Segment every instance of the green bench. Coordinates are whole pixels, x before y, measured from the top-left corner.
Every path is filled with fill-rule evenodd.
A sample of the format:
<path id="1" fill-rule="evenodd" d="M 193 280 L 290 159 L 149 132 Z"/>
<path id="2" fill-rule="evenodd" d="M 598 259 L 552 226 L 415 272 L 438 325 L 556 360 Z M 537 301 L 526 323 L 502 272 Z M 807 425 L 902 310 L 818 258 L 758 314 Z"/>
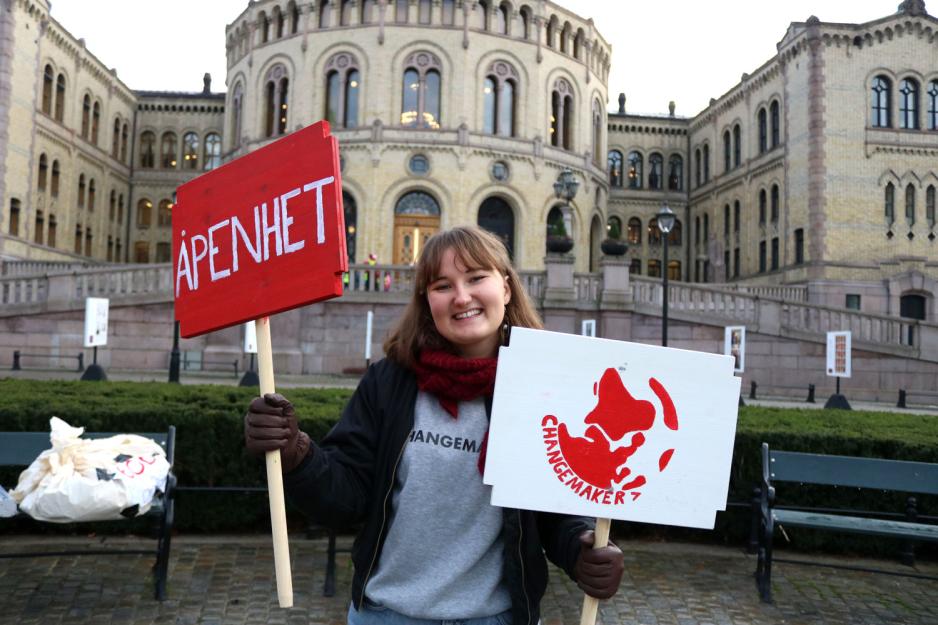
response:
<path id="1" fill-rule="evenodd" d="M 771 602 L 771 575 L 773 559 L 773 537 L 776 526 L 787 528 L 806 528 L 918 541 L 938 541 L 938 525 L 918 522 L 915 497 L 909 497 L 904 521 L 876 518 L 854 510 L 831 510 L 815 511 L 795 510 L 776 507 L 776 482 L 785 482 L 859 488 L 907 493 L 938 495 L 938 464 L 815 454 L 770 450 L 767 443 L 762 444 L 762 480 L 759 505 L 754 511 L 756 525 L 758 532 L 758 557 L 755 575 L 757 587 L 763 602 Z"/>
<path id="2" fill-rule="evenodd" d="M 92 550 L 45 552 L 24 552 L 0 554 L 0 558 L 57 556 L 68 555 L 95 555 L 154 554 L 155 599 L 162 601 L 166 598 L 166 587 L 172 527 L 174 519 L 174 491 L 177 481 L 172 471 L 175 442 L 175 427 L 171 425 L 166 433 L 144 433 L 139 435 L 152 439 L 164 449 L 170 466 L 170 472 L 167 478 L 165 492 L 155 500 L 145 516 L 154 518 L 158 524 L 156 550 Z M 0 432 L 0 466 L 27 467 L 41 452 L 51 448 L 49 432 Z M 107 438 L 116 433 L 86 433 L 82 436 L 86 438 Z M 28 518 L 26 514 L 20 513 L 15 518 Z"/>

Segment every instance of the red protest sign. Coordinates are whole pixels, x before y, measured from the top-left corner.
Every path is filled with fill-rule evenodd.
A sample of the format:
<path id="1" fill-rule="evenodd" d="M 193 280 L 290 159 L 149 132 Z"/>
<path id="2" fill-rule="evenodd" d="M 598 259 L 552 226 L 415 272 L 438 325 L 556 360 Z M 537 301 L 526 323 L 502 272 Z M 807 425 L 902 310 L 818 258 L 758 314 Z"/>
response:
<path id="1" fill-rule="evenodd" d="M 190 337 L 341 295 L 343 274 L 347 265 L 337 140 L 329 134 L 329 124 L 323 120 L 197 178 L 179 187 L 173 217 L 173 282 L 176 318 L 180 321 L 181 336 Z"/>

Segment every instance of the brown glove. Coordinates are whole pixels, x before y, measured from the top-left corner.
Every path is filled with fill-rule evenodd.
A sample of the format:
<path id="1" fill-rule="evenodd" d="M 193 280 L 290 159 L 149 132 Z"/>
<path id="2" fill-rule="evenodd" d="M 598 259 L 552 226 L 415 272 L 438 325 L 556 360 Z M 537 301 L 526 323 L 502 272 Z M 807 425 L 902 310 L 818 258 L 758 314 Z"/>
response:
<path id="1" fill-rule="evenodd" d="M 244 419 L 245 445 L 248 452 L 254 455 L 261 455 L 268 451 L 281 450 L 282 473 L 288 473 L 298 466 L 309 452 L 310 440 L 306 433 L 299 431 L 293 405 L 284 397 L 276 392 L 255 398 L 251 403 Z"/>
<path id="2" fill-rule="evenodd" d="M 574 567 L 574 574 L 579 588 L 589 595 L 599 599 L 607 599 L 613 596 L 618 590 L 624 570 L 624 557 L 620 548 L 610 541 L 608 546 L 593 549 L 594 533 L 591 529 L 580 534 L 581 549 Z"/>

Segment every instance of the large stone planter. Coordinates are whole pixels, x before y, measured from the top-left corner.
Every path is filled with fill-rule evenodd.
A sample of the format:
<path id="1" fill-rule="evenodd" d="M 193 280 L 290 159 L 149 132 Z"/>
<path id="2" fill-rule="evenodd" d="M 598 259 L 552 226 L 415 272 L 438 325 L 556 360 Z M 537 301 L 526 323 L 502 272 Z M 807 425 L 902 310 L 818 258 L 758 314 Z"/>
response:
<path id="1" fill-rule="evenodd" d="M 573 249 L 574 243 L 571 237 L 558 235 L 548 235 L 546 243 L 547 252 L 564 254 L 569 252 Z"/>
<path id="2" fill-rule="evenodd" d="M 628 245 L 625 241 L 614 239 L 604 239 L 601 243 L 601 251 L 608 256 L 619 257 L 625 255 L 628 250 Z"/>

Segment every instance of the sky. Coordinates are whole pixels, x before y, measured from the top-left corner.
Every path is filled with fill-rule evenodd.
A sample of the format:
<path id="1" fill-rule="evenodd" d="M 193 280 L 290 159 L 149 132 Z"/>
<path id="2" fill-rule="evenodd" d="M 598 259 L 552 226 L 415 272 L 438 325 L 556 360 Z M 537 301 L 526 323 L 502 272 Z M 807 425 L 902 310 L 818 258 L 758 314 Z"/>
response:
<path id="1" fill-rule="evenodd" d="M 740 81 L 741 73 L 754 71 L 775 54 L 776 47 L 791 22 L 807 20 L 812 14 L 827 22 L 863 23 L 894 13 L 900 0 L 646 0 L 561 0 L 557 3 L 585 18 L 592 18 L 606 41 L 612 45 L 612 65 L 608 87 L 610 112 L 618 109 L 618 93 L 626 93 L 628 113 L 667 114 L 669 101 L 674 100 L 678 116 L 693 116 Z M 224 91 L 225 63 L 225 26 L 236 19 L 247 6 L 245 0 L 52 0 L 52 16 L 77 38 L 85 38 L 88 49 L 108 67 L 114 67 L 125 84 L 136 90 L 202 91 L 202 74 L 209 71 L 213 78 L 213 91 Z M 929 7 L 932 14 L 938 13 L 938 6 Z"/>

